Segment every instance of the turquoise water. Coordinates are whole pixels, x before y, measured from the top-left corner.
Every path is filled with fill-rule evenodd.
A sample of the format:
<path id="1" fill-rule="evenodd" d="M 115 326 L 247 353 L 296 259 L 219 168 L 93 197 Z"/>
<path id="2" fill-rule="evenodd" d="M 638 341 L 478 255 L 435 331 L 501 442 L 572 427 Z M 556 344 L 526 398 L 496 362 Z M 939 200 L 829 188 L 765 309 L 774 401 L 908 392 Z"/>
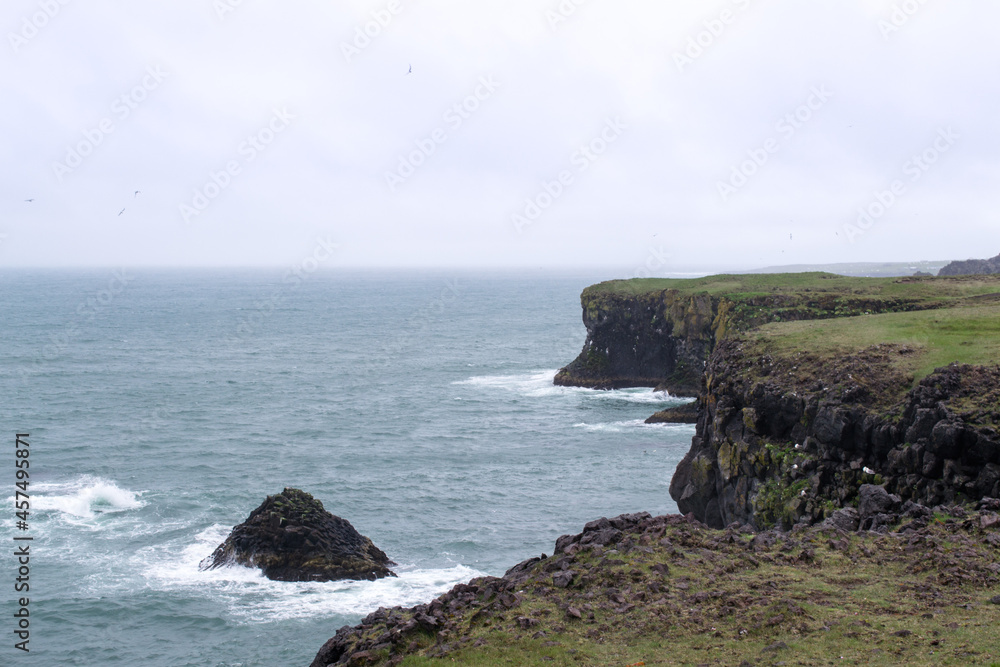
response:
<path id="1" fill-rule="evenodd" d="M 555 539 L 595 518 L 642 510 L 658 513 L 677 511 L 667 491 L 672 472 L 689 446 L 694 427 L 642 424 L 645 416 L 679 401 L 647 389 L 606 392 L 552 386 L 553 373 L 579 353 L 584 337 L 578 293 L 605 275 L 373 273 L 316 273 L 300 283 L 266 271 L 160 272 L 0 272 L 0 434 L 10 444 L 0 462 L 3 542 L 11 546 L 14 529 L 14 433 L 31 433 L 31 653 L 13 649 L 15 559 L 0 558 L 2 605 L 0 665 L 305 666 L 334 631 L 380 607 L 426 602 L 455 584 L 483 574 L 498 575 L 522 559 L 551 551 Z M 241 567 L 199 573 L 197 565 L 262 499 L 288 486 L 303 488 L 370 538 L 398 563 L 399 578 L 374 582 L 278 583 Z"/>

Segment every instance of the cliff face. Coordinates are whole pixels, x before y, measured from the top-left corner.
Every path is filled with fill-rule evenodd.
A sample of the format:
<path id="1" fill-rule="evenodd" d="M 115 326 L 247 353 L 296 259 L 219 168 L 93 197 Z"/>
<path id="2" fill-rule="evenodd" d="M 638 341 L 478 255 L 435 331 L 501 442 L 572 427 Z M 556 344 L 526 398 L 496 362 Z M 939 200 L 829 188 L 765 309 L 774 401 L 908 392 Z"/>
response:
<path id="1" fill-rule="evenodd" d="M 581 386 L 603 389 L 640 386 L 663 387 L 675 394 L 693 396 L 699 392 L 703 369 L 719 332 L 719 302 L 706 295 L 680 296 L 675 289 L 641 295 L 597 294 L 585 292 L 582 298 L 583 318 L 588 334 L 583 350 L 575 360 L 556 375 L 555 384 L 567 386 Z"/>
<path id="2" fill-rule="evenodd" d="M 864 314 L 910 311 L 938 307 L 915 297 L 882 293 L 883 285 L 863 290 L 841 285 L 845 278 L 831 274 L 815 273 L 796 276 L 783 284 L 772 278 L 771 283 L 753 284 L 744 276 L 714 276 L 715 288 L 735 290 L 712 293 L 691 285 L 678 289 L 646 289 L 629 281 L 614 281 L 593 286 L 582 292 L 581 303 L 588 337 L 579 356 L 556 375 L 555 384 L 603 389 L 630 387 L 660 387 L 680 396 L 697 396 L 701 389 L 703 372 L 716 343 L 728 335 L 767 323 L 823 319 Z"/>
<path id="3" fill-rule="evenodd" d="M 893 367 L 893 356 L 913 353 L 906 346 L 878 345 L 823 365 L 821 374 L 808 374 L 809 358 L 776 359 L 762 354 L 737 337 L 721 342 L 708 365 L 696 435 L 669 488 L 679 508 L 711 526 L 720 527 L 736 522 L 760 527 L 817 521 L 854 502 L 861 484 L 880 484 L 903 499 L 929 506 L 1000 496 L 1000 438 L 994 425 L 1000 423 L 1000 368 L 953 365 L 938 369 L 891 406 L 885 400 L 913 381 Z M 992 404 L 997 413 L 968 408 Z"/>

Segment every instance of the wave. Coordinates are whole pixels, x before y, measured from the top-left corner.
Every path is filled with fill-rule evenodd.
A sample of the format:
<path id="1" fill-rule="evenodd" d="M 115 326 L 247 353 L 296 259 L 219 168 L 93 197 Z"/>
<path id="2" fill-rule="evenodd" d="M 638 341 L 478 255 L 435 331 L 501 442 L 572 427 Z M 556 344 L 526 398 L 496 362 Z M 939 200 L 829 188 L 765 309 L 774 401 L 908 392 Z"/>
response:
<path id="1" fill-rule="evenodd" d="M 118 486 L 115 482 L 92 476 L 84 476 L 75 481 L 64 483 L 37 483 L 32 486 L 33 491 L 32 506 L 35 511 L 52 511 L 79 518 L 93 518 L 102 514 L 122 512 L 141 508 L 146 504 L 140 500 L 140 494 Z"/>
<path id="2" fill-rule="evenodd" d="M 523 374 L 507 375 L 474 376 L 462 381 L 454 381 L 452 385 L 463 385 L 486 389 L 497 389 L 511 391 L 530 397 L 563 396 L 579 396 L 589 400 L 665 405 L 683 404 L 691 400 L 672 396 L 666 391 L 655 391 L 650 388 L 632 388 L 609 390 L 600 390 L 587 388 L 555 386 L 553 382 L 558 370 L 542 370 Z"/>
<path id="3" fill-rule="evenodd" d="M 365 615 L 381 607 L 410 606 L 428 602 L 456 585 L 486 574 L 462 565 L 439 569 L 422 569 L 410 566 L 394 568 L 399 577 L 370 581 L 307 582 L 278 582 L 267 579 L 259 570 L 238 566 L 225 567 L 208 571 L 199 571 L 198 566 L 228 535 L 231 528 L 217 524 L 199 533 L 193 542 L 178 550 L 166 544 L 142 550 L 133 557 L 135 567 L 140 570 L 151 588 L 163 590 L 182 590 L 187 594 L 206 597 L 222 603 L 232 619 L 245 623 L 267 623 L 300 618 Z"/>
<path id="4" fill-rule="evenodd" d="M 608 423 L 601 423 L 593 424 L 581 423 L 573 424 L 574 428 L 580 428 L 592 432 L 607 432 L 618 433 L 636 429 L 653 430 L 686 431 L 694 431 L 694 425 L 662 423 L 647 424 L 644 420 L 636 419 L 637 420 L 620 421 Z"/>

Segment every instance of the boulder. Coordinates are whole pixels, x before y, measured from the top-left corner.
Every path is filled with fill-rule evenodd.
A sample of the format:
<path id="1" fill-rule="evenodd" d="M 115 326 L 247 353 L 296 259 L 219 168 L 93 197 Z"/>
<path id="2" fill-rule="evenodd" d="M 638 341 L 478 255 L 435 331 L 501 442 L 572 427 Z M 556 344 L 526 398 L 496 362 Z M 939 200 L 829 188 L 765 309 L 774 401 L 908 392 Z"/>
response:
<path id="1" fill-rule="evenodd" d="M 375 580 L 396 575 L 387 567 L 395 564 L 370 539 L 357 532 L 349 522 L 326 511 L 321 502 L 309 494 L 297 489 L 287 488 L 281 493 L 267 498 L 244 522 L 236 526 L 224 542 L 199 565 L 202 571 L 235 564 L 260 569 L 267 578 L 279 581 Z"/>
<path id="2" fill-rule="evenodd" d="M 899 511 L 902 502 L 900 497 L 889 493 L 881 486 L 869 484 L 863 484 L 858 491 L 859 500 L 858 511 L 859 517 L 863 526 L 866 519 L 880 515 L 888 515 Z"/>

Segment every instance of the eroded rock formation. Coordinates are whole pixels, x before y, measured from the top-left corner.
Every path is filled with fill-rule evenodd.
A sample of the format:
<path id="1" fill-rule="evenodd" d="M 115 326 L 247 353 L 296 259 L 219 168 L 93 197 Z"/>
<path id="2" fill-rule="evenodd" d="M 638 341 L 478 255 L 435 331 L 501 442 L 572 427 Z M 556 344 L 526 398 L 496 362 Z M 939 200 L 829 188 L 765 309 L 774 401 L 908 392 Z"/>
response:
<path id="1" fill-rule="evenodd" d="M 261 569 L 267 578 L 280 581 L 372 580 L 396 576 L 389 568 L 394 563 L 366 537 L 357 532 L 349 522 L 326 511 L 320 501 L 298 489 L 287 488 L 281 493 L 267 498 L 244 522 L 236 526 L 224 542 L 199 566 L 204 570 L 235 564 Z"/>

